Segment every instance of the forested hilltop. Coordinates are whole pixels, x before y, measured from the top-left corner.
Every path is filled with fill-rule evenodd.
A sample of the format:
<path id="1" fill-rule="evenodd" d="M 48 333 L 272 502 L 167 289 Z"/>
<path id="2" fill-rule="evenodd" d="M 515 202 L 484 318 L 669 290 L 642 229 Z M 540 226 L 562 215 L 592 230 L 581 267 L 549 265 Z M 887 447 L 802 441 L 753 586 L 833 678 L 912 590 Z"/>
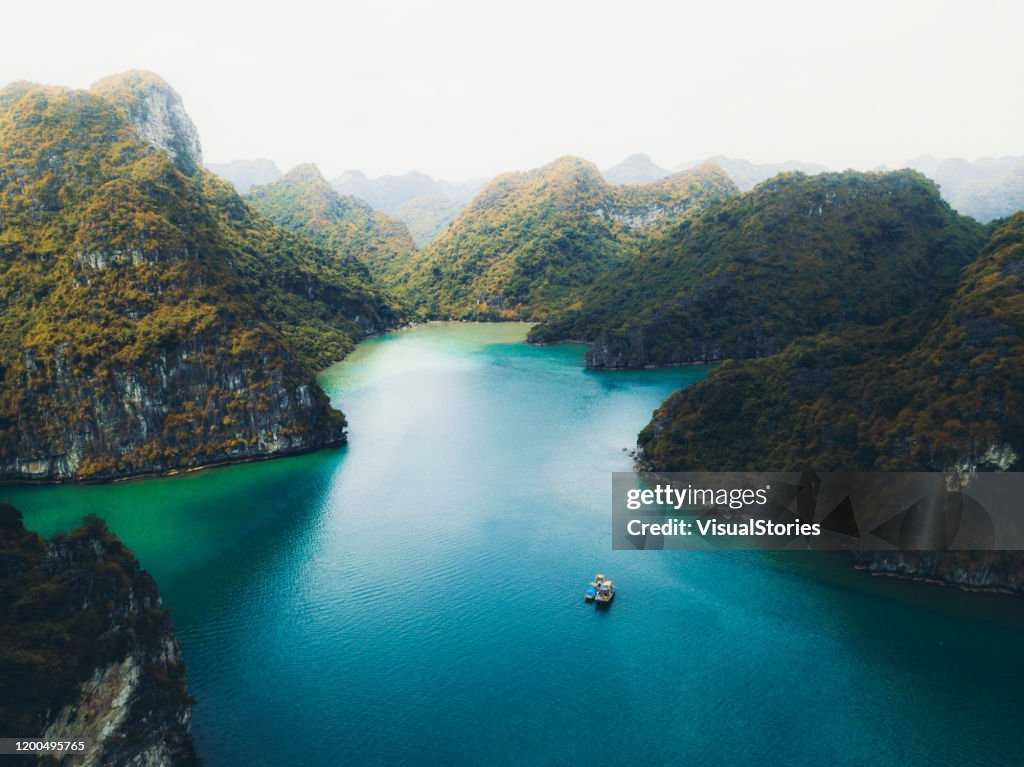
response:
<path id="1" fill-rule="evenodd" d="M 946 471 L 1021 470 L 1024 444 L 1024 213 L 1019 213 L 995 231 L 977 259 L 962 270 L 955 291 L 912 314 L 875 327 L 856 327 L 802 338 L 776 356 L 762 360 L 723 364 L 700 384 L 671 396 L 640 436 L 643 462 L 657 469 L 694 469 Z"/>
<path id="2" fill-rule="evenodd" d="M 407 267 L 389 279 L 389 285 L 420 315 L 431 318 L 480 319 L 542 319 L 565 306 L 577 305 L 587 288 L 603 274 L 635 257 L 641 243 L 657 238 L 666 226 L 736 192 L 735 186 L 717 166 L 710 164 L 643 186 L 612 186 L 593 164 L 567 156 L 534 171 L 501 175 L 488 184 L 442 235 L 417 254 Z"/>
<path id="3" fill-rule="evenodd" d="M 940 293 L 951 290 L 960 268 L 975 257 L 984 237 L 984 227 L 955 213 L 942 201 L 934 184 L 913 171 L 889 173 L 785 174 L 763 183 L 747 193 L 717 202 L 701 213 L 677 223 L 657 241 L 594 282 L 575 306 L 556 312 L 530 335 L 535 342 L 580 339 L 594 343 L 586 362 L 593 368 L 617 368 L 766 356 L 780 351 L 795 338 L 846 323 L 880 323 L 932 301 Z"/>
<path id="4" fill-rule="evenodd" d="M 355 197 L 339 195 L 322 176 L 314 164 L 305 164 L 296 167 L 283 176 L 268 184 L 255 187 L 245 195 L 246 202 L 276 223 L 333 252 L 354 271 L 364 270 L 368 281 L 371 275 L 378 280 L 385 280 L 405 266 L 417 248 L 408 230 L 402 222 L 372 208 L 369 204 Z M 393 298 L 379 290 L 379 301 L 397 306 Z"/>
<path id="5" fill-rule="evenodd" d="M 63 479 L 108 478 L 303 450 L 344 440 L 344 421 L 313 380 L 313 371 L 343 357 L 364 334 L 395 326 L 400 319 L 360 266 L 279 227 L 247 206 L 228 184 L 203 171 L 198 136 L 176 93 L 154 74 L 134 72 L 102 81 L 92 93 L 18 83 L 0 91 L 0 478 Z"/>

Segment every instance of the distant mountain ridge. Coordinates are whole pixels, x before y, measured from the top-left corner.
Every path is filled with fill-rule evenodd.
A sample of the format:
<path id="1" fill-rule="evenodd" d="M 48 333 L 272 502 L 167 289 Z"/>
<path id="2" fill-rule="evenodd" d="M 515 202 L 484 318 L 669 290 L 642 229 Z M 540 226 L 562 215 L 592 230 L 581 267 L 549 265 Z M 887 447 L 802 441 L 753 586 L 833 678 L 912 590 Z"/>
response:
<path id="1" fill-rule="evenodd" d="M 436 195 L 431 195 L 412 199 L 402 204 L 393 215 L 405 224 L 416 245 L 421 248 L 427 245 L 438 237 L 457 217 L 466 206 L 464 201 Z"/>
<path id="2" fill-rule="evenodd" d="M 988 222 L 1010 216 L 1024 209 L 1024 159 L 995 177 L 984 181 L 974 180 L 964 183 L 956 193 L 951 203 L 958 210 L 983 222 Z"/>
<path id="3" fill-rule="evenodd" d="M 922 156 L 908 162 L 906 166 L 919 170 L 937 182 L 945 199 L 960 212 L 984 222 L 1009 216 L 1024 208 L 1024 156 L 1008 156 L 993 158 L 981 158 L 972 162 L 959 158 L 937 158 L 930 156 Z"/>
<path id="4" fill-rule="evenodd" d="M 621 162 L 604 170 L 603 175 L 608 182 L 614 184 L 640 184 L 649 183 L 672 175 L 672 171 L 656 165 L 647 154 L 637 153 L 628 157 Z M 686 170 L 690 167 L 679 169 Z"/>
<path id="5" fill-rule="evenodd" d="M 647 154 L 634 153 L 619 163 L 606 169 L 603 173 L 607 181 L 614 184 L 638 184 L 647 183 L 712 162 L 724 170 L 741 191 L 748 191 L 759 183 L 782 173 L 797 172 L 813 175 L 828 171 L 827 167 L 821 164 L 795 161 L 776 163 L 754 163 L 744 159 L 731 158 L 724 155 L 716 155 L 701 161 L 684 162 L 677 165 L 671 170 L 656 165 Z"/>
<path id="6" fill-rule="evenodd" d="M 916 170 L 936 182 L 944 199 L 961 214 L 968 215 L 984 223 L 1011 215 L 1024 208 L 1024 156 L 989 157 L 971 161 L 960 158 L 939 158 L 924 154 L 900 166 Z M 775 163 L 756 163 L 743 159 L 716 155 L 707 159 L 723 168 L 741 191 L 748 191 L 757 185 L 781 173 L 800 172 L 810 176 L 830 171 L 824 164 L 793 160 Z M 671 173 L 654 164 L 646 154 L 636 153 L 603 171 L 609 183 L 645 183 Z M 675 172 L 692 168 L 700 163 L 695 161 L 682 163 L 674 167 Z M 884 171 L 892 169 L 880 165 L 876 170 Z"/>
<path id="7" fill-rule="evenodd" d="M 206 163 L 207 169 L 231 183 L 239 194 L 245 194 L 254 186 L 268 184 L 283 175 L 278 166 L 271 160 L 263 158 L 250 160 L 239 159 L 226 163 Z"/>
<path id="8" fill-rule="evenodd" d="M 736 159 L 718 155 L 708 159 L 719 164 L 742 191 L 748 191 L 757 185 L 780 174 L 798 172 L 811 176 L 826 172 L 830 169 L 821 164 L 804 162 L 792 160 L 778 163 L 754 163 L 744 159 Z"/>
<path id="9" fill-rule="evenodd" d="M 401 206 L 415 199 L 427 197 L 441 197 L 458 202 L 466 202 L 482 187 L 482 180 L 459 182 L 439 180 L 415 170 L 409 171 L 401 175 L 387 175 L 371 178 L 360 170 L 350 170 L 329 182 L 339 194 L 359 197 L 376 209 L 391 214 L 397 213 Z"/>
<path id="10" fill-rule="evenodd" d="M 949 157 L 939 158 L 929 155 L 922 155 L 906 162 L 905 166 L 919 171 L 934 180 L 950 194 L 955 195 L 966 183 L 992 181 L 999 177 L 1014 167 L 1024 162 L 1024 156 L 986 157 L 971 161 L 958 157 Z"/>
<path id="11" fill-rule="evenodd" d="M 396 217 L 407 225 L 418 247 L 422 247 L 437 237 L 457 216 L 484 184 L 480 179 L 461 182 L 440 180 L 414 170 L 401 175 L 386 175 L 370 179 L 362 171 L 350 170 L 331 181 L 331 185 L 339 194 L 357 197 L 366 201 L 375 209 Z"/>
<path id="12" fill-rule="evenodd" d="M 418 246 L 423 247 L 448 226 L 482 185 L 483 181 L 452 182 L 437 180 L 417 171 L 371 179 L 359 170 L 346 172 L 330 182 L 339 193 L 364 199 L 377 209 L 393 215 L 406 223 Z M 1024 156 L 1009 156 L 968 161 L 960 158 L 939 158 L 923 155 L 901 166 L 917 170 L 938 183 L 943 197 L 958 211 L 984 222 L 1008 216 L 1024 207 Z M 756 163 L 743 159 L 718 155 L 708 158 L 723 168 L 742 192 L 781 173 L 796 172 L 814 175 L 831 170 L 823 164 L 793 160 L 775 163 Z M 699 161 L 680 163 L 671 170 L 656 165 L 647 154 L 636 153 L 603 171 L 604 178 L 611 184 L 635 184 L 648 183 L 700 165 Z M 226 164 L 207 163 L 207 167 L 233 184 L 241 194 L 253 186 L 268 183 L 282 174 L 270 160 L 237 160 Z M 881 165 L 876 170 L 890 170 Z"/>

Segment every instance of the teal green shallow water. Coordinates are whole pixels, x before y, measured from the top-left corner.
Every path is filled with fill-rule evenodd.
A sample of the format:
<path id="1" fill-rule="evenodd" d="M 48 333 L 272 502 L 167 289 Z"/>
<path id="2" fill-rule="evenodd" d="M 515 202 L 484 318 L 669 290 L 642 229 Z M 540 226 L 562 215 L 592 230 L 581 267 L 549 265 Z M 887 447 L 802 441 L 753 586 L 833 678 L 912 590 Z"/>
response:
<path id="1" fill-rule="evenodd" d="M 610 550 L 610 473 L 629 469 L 634 436 L 666 394 L 705 375 L 697 368 L 602 374 L 583 371 L 581 346 L 527 347 L 523 325 L 429 325 L 370 341 L 320 379 L 352 424 L 348 447 L 298 457 L 115 485 L 0 488 L 0 495 L 24 509 L 28 526 L 45 533 L 70 528 L 89 511 L 102 515 L 156 577 L 178 627 L 189 670 L 198 747 L 206 765 L 518 764 L 1020 765 L 1024 707 L 1024 610 L 1018 600 L 867 577 L 840 555 L 770 555 L 739 552 L 614 552 Z M 581 599 L 583 587 L 598 569 L 614 576 L 621 590 L 612 609 L 599 612 Z"/>

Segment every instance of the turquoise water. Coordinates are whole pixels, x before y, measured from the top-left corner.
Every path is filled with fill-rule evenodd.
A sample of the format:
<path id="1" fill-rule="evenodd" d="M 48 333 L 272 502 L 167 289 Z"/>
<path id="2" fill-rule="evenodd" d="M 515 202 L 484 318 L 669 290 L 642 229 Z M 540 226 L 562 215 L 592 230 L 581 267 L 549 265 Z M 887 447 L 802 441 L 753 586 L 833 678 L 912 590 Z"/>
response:
<path id="1" fill-rule="evenodd" d="M 524 325 L 429 325 L 369 341 L 320 380 L 351 422 L 349 446 L 305 456 L 103 486 L 1 488 L 0 494 L 26 511 L 26 524 L 44 533 L 70 528 L 89 511 L 102 515 L 156 577 L 175 620 L 189 669 L 198 749 L 206 765 L 532 764 L 987 765 L 1021 764 L 1021 713 L 1024 709 L 1024 611 L 1019 600 L 875 578 L 853 571 L 843 555 L 771 555 L 740 552 L 615 552 L 610 550 L 610 472 L 628 470 L 635 435 L 668 392 L 704 377 L 699 367 L 625 373 L 587 373 L 579 346 L 527 347 Z M 582 590 L 597 570 L 614 576 L 620 590 L 612 609 L 600 612 L 582 600 Z"/>

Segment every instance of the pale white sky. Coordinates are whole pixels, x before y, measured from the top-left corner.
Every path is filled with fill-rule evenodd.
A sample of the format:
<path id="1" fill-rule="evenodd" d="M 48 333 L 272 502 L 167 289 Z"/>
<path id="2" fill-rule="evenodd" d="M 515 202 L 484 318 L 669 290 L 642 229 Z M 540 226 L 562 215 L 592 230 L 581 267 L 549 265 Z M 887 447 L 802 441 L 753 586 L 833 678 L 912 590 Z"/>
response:
<path id="1" fill-rule="evenodd" d="M 416 170 L 455 179 L 534 167 L 565 153 L 578 154 L 604 167 L 640 150 L 665 166 L 720 153 L 761 162 L 802 159 L 841 168 L 900 164 L 920 154 L 968 157 L 1024 153 L 1024 58 L 1021 54 L 1024 2 L 904 0 L 655 2 L 648 0 L 363 0 L 248 2 L 107 0 L 3 1 L 0 6 L 4 43 L 0 50 L 0 83 L 23 79 L 82 88 L 105 75 L 131 68 L 153 69 L 177 88 L 199 129 L 207 161 L 269 156 L 285 170 L 301 161 L 315 161 L 329 178 L 352 167 L 374 175 Z"/>

